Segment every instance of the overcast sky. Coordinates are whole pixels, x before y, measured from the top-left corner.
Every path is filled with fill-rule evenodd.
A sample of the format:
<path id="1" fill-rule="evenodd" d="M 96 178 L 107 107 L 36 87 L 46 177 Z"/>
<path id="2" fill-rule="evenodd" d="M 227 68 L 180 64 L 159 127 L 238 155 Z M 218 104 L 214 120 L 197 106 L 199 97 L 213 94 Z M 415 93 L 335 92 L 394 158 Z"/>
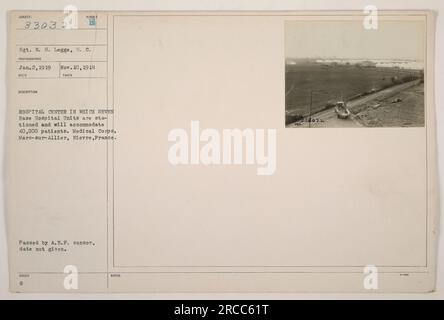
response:
<path id="1" fill-rule="evenodd" d="M 361 19 L 350 21 L 285 21 L 285 50 L 286 58 L 332 58 L 355 59 L 409 59 L 424 61 L 425 39 L 425 22 L 416 20 L 384 21 L 379 19 L 378 30 L 366 30 L 363 26 Z"/>

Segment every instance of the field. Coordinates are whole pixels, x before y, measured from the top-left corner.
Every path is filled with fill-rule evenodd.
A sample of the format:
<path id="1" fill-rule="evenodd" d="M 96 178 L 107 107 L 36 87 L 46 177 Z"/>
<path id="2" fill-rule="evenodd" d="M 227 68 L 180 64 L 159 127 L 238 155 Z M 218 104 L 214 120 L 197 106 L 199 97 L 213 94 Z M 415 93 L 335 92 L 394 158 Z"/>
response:
<path id="1" fill-rule="evenodd" d="M 367 127 L 401 127 L 424 126 L 424 84 L 422 83 L 399 93 L 389 98 L 381 100 L 377 100 L 373 103 L 373 107 L 366 108 L 356 114 L 356 120 L 363 125 Z M 400 102 L 395 102 L 399 100 Z"/>
<path id="2" fill-rule="evenodd" d="M 356 65 L 341 65 L 309 63 L 305 64 L 286 65 L 285 85 L 286 101 L 286 108 L 287 114 L 306 116 L 324 109 L 331 104 L 341 100 L 347 101 L 360 95 L 385 88 L 414 77 L 420 77 L 420 71 L 405 69 L 385 67 L 367 67 Z M 312 98 L 312 106 L 310 112 L 310 101 Z"/>

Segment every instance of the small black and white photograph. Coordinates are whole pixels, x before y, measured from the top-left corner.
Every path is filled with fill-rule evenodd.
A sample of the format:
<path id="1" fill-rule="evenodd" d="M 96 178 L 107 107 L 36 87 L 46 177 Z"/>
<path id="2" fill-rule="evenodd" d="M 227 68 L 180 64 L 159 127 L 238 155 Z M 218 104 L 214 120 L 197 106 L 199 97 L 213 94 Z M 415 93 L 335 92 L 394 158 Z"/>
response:
<path id="1" fill-rule="evenodd" d="M 424 74 L 426 50 L 426 28 L 423 20 L 410 19 L 400 20 L 380 20 L 375 28 L 365 28 L 363 20 L 285 21 L 285 128 L 343 128 L 366 127 L 424 127 L 425 120 L 424 99 Z"/>

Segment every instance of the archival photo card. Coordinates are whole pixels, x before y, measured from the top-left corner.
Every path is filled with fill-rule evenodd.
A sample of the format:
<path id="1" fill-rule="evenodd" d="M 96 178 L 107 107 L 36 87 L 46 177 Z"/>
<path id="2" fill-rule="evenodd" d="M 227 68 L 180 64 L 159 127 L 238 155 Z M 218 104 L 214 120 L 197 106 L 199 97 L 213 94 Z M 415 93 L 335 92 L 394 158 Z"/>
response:
<path id="1" fill-rule="evenodd" d="M 426 49 L 426 25 L 424 20 L 414 19 L 405 20 L 383 19 L 375 26 L 363 24 L 362 20 L 285 21 L 285 124 L 287 128 L 330 128 L 387 127 L 424 127 L 424 72 Z"/>
<path id="2" fill-rule="evenodd" d="M 73 26 L 64 11 L 9 11 L 8 16 L 8 100 L 5 174 L 10 292 L 55 293 L 182 293 L 431 292 L 435 288 L 439 206 L 434 90 L 434 13 L 427 11 L 378 11 L 378 23 L 366 29 L 363 11 L 208 12 L 78 11 Z M 327 128 L 316 130 L 299 130 L 291 128 Z"/>

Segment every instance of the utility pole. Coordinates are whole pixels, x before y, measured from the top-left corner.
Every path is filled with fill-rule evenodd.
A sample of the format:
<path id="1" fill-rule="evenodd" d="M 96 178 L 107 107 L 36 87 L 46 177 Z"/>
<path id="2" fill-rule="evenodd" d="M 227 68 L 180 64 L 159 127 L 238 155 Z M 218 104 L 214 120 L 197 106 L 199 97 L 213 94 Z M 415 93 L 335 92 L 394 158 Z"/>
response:
<path id="1" fill-rule="evenodd" d="M 313 90 L 311 90 L 310 94 L 310 98 L 309 113 L 309 118 L 308 116 L 309 124 L 309 128 L 311 128 L 311 120 L 312 104 L 312 100 Z"/>

